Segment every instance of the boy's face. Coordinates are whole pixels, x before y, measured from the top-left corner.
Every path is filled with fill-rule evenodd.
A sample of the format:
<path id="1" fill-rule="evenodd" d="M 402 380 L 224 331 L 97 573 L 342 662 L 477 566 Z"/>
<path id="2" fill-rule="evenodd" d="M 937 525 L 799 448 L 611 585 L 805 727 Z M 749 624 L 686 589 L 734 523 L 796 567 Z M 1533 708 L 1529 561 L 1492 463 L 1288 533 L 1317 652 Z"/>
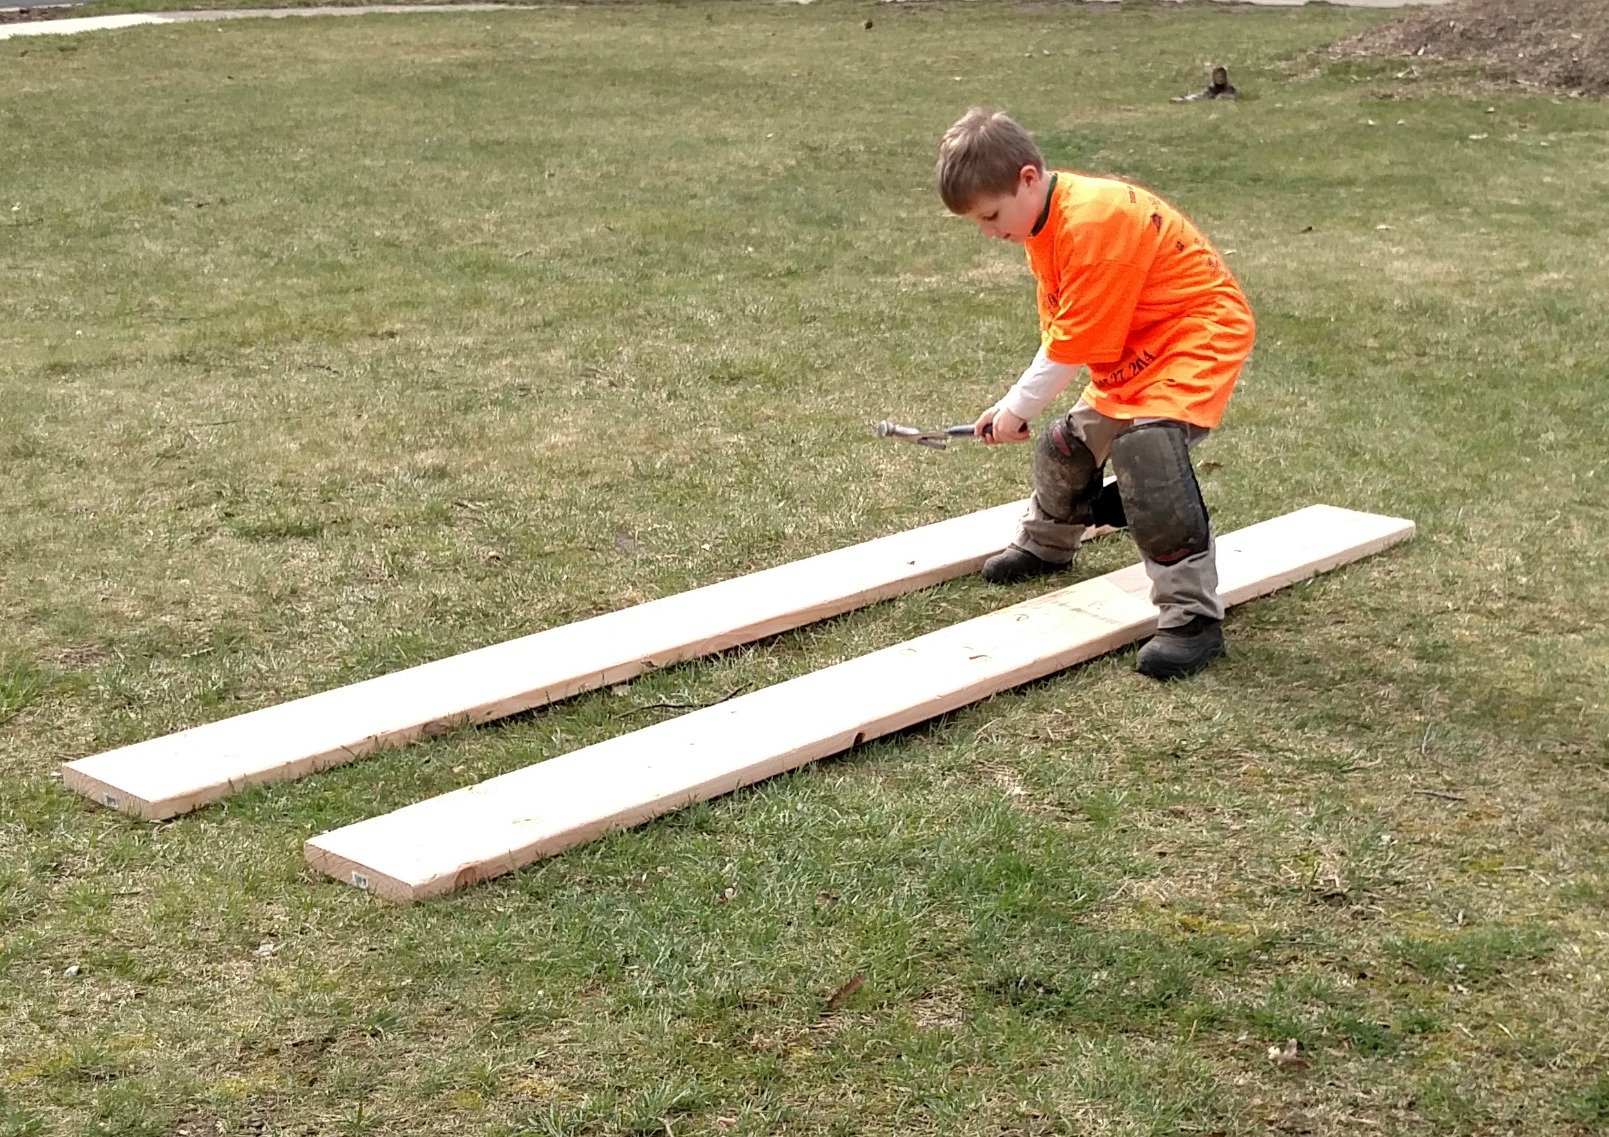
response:
<path id="1" fill-rule="evenodd" d="M 1024 166 L 1019 173 L 1017 186 L 1011 193 L 981 197 L 964 215 L 978 225 L 985 236 L 1023 244 L 1044 210 L 1047 181 L 1042 172 L 1033 166 Z"/>

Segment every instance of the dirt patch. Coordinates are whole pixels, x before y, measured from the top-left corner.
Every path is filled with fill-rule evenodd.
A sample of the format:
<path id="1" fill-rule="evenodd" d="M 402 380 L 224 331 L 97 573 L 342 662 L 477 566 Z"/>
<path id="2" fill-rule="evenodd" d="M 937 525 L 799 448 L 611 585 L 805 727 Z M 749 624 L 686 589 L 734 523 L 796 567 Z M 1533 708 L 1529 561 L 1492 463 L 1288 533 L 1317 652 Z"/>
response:
<path id="1" fill-rule="evenodd" d="M 91 669 L 111 658 L 110 653 L 99 645 L 84 645 L 64 647 L 48 657 L 46 661 L 53 667 L 63 671 L 74 672 Z"/>
<path id="2" fill-rule="evenodd" d="M 1448 5 L 1419 10 L 1334 45 L 1331 53 L 1338 58 L 1410 58 L 1479 63 L 1485 67 L 1493 79 L 1538 90 L 1587 96 L 1609 95 L 1609 4 L 1601 0 L 1454 0 Z"/>
<path id="3" fill-rule="evenodd" d="M 0 25 L 66 18 L 72 17 L 78 14 L 75 5 L 46 5 L 32 7 L 0 8 Z"/>

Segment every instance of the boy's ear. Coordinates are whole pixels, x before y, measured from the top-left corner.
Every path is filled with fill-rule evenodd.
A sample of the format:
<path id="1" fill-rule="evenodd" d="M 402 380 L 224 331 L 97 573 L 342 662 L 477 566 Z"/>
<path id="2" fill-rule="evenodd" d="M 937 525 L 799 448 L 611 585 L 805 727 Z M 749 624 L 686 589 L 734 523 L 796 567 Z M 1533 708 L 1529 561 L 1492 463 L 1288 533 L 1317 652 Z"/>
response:
<path id="1" fill-rule="evenodd" d="M 1033 190 L 1042 179 L 1041 171 L 1033 165 L 1024 165 L 1019 172 L 1019 188 L 1023 190 Z"/>

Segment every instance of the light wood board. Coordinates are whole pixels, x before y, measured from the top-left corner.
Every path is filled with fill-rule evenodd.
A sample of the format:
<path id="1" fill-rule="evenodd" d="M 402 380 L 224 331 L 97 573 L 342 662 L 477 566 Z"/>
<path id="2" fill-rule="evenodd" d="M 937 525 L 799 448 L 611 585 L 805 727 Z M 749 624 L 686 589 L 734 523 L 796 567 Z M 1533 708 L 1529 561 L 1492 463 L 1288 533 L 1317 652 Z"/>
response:
<path id="1" fill-rule="evenodd" d="M 304 850 L 311 867 L 391 900 L 408 901 L 460 889 L 585 841 L 836 753 L 1133 642 L 1154 630 L 1157 616 L 1142 565 L 1134 565 L 816 672 L 313 838 Z M 1226 604 L 1238 603 L 1386 548 L 1413 535 L 1410 521 L 1324 506 L 1313 506 L 1218 538 L 1220 589 Z"/>
<path id="2" fill-rule="evenodd" d="M 1010 540 L 1025 503 L 1016 502 L 884 537 L 394 673 L 66 763 L 63 784 L 106 806 L 156 821 L 190 811 L 251 785 L 291 780 L 460 725 L 490 721 L 637 676 L 645 671 L 753 641 L 977 570 Z"/>

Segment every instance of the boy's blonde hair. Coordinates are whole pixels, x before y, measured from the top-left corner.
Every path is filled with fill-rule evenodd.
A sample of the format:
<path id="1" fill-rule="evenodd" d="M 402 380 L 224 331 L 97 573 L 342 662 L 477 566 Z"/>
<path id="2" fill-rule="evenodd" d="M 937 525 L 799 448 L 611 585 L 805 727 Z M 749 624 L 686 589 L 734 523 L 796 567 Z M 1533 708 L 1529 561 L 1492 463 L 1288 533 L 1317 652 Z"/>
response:
<path id="1" fill-rule="evenodd" d="M 946 131 L 940 143 L 935 177 L 941 198 L 951 212 L 962 216 L 983 197 L 1015 193 L 1021 169 L 1026 165 L 1044 171 L 1043 155 L 1031 136 L 1004 112 L 992 112 L 980 107 L 972 107 Z"/>

